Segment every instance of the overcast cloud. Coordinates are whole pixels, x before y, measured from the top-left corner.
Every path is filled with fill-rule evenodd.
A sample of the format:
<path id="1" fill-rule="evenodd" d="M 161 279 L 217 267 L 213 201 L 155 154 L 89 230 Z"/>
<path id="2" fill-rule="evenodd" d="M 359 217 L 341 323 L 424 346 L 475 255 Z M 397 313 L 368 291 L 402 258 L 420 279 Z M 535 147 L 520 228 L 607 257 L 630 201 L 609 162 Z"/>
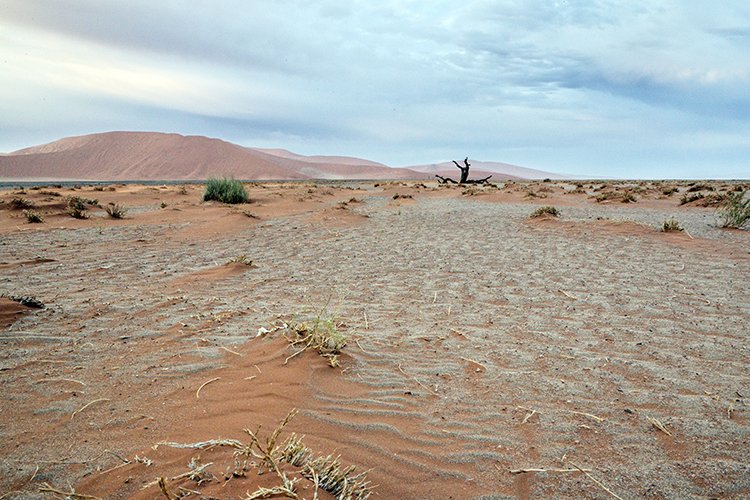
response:
<path id="1" fill-rule="evenodd" d="M 539 1 L 282 1 L 0 0 L 0 151 L 6 152 L 68 136 L 113 130 L 149 130 L 218 137 L 248 146 L 281 147 L 303 154 L 340 154 L 358 156 L 395 166 L 435 162 L 464 157 L 507 162 L 562 173 L 617 177 L 750 177 L 750 4 L 744 0 L 705 1 Z"/>

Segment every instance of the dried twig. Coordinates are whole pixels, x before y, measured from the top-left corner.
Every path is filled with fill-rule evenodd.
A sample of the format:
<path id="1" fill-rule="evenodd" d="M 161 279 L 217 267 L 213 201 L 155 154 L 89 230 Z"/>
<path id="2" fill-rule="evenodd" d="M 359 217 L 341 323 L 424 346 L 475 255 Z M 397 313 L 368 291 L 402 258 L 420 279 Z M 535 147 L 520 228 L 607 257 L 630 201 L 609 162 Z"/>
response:
<path id="1" fill-rule="evenodd" d="M 236 355 L 241 357 L 244 356 L 240 353 L 223 346 L 219 346 L 219 348 L 224 350 L 228 352 Z"/>
<path id="2" fill-rule="evenodd" d="M 579 300 L 578 298 L 561 289 L 558 289 L 558 291 L 567 297 L 573 300 Z"/>
<path id="3" fill-rule="evenodd" d="M 220 380 L 221 377 L 216 377 L 214 378 L 209 380 L 205 382 L 200 386 L 196 392 L 196 397 L 198 400 L 200 396 L 199 395 L 201 390 L 207 385 L 218 380 Z"/>
<path id="4" fill-rule="evenodd" d="M 525 468 L 521 469 L 512 469 L 508 471 L 512 474 L 533 473 L 540 472 L 563 473 L 574 472 L 590 472 L 592 469 L 579 469 L 575 468 L 571 469 L 555 468 Z"/>
<path id="5" fill-rule="evenodd" d="M 651 417 L 647 417 L 648 421 L 657 429 L 661 431 L 670 436 L 672 436 L 672 435 L 669 431 L 658 419 Z"/>
<path id="6" fill-rule="evenodd" d="M 574 463 L 568 462 L 577 469 L 582 472 L 599 486 L 608 493 L 615 498 L 621 500 L 625 500 L 619 496 L 608 488 L 601 482 L 595 478 L 588 472 Z"/>
<path id="7" fill-rule="evenodd" d="M 79 384 L 83 386 L 87 385 L 83 382 L 75 379 L 63 378 L 42 378 L 44 379 L 37 380 L 36 383 L 49 382 L 70 382 Z"/>
<path id="8" fill-rule="evenodd" d="M 605 419 L 589 413 L 575 411 L 571 411 L 571 413 L 588 417 L 597 422 L 600 423 L 605 421 Z"/>
<path id="9" fill-rule="evenodd" d="M 61 497 L 67 500 L 103 500 L 99 497 L 76 493 L 74 489 L 69 492 L 62 491 L 52 487 L 49 483 L 45 483 L 39 490 L 40 493 L 50 493 L 59 497 Z"/>
<path id="10" fill-rule="evenodd" d="M 418 384 L 429 392 L 433 393 L 433 394 L 437 395 L 437 392 L 428 387 L 420 381 L 415 377 L 408 374 L 403 370 L 400 364 L 397 364 L 398 368 L 401 373 L 415 381 Z"/>
<path id="11" fill-rule="evenodd" d="M 475 360 L 461 356 L 458 357 L 463 360 L 477 365 L 486 370 L 486 369 L 485 365 Z"/>
<path id="12" fill-rule="evenodd" d="M 100 398 L 102 399 L 97 399 L 90 402 L 85 405 L 77 410 L 72 413 L 71 418 L 72 420 L 76 415 L 95 403 L 109 401 L 111 400 L 107 398 Z"/>

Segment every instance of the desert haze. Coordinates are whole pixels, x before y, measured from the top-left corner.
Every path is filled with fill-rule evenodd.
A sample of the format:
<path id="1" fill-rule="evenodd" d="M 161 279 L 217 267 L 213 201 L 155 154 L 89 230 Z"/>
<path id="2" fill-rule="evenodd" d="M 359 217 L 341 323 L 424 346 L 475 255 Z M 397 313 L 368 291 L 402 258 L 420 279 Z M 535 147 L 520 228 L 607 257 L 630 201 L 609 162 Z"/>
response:
<path id="1" fill-rule="evenodd" d="M 431 179 L 436 174 L 456 176 L 457 169 L 449 163 L 409 168 L 394 168 L 364 159 L 337 156 L 303 156 L 281 149 L 265 149 L 244 147 L 218 139 L 151 132 L 108 132 L 63 139 L 44 145 L 27 148 L 0 156 L 0 180 L 204 180 L 211 177 L 228 176 L 246 180 L 360 179 Z M 491 175 L 497 180 L 520 178 L 559 178 L 554 174 L 500 163 L 482 162 L 471 171 L 476 178 Z"/>

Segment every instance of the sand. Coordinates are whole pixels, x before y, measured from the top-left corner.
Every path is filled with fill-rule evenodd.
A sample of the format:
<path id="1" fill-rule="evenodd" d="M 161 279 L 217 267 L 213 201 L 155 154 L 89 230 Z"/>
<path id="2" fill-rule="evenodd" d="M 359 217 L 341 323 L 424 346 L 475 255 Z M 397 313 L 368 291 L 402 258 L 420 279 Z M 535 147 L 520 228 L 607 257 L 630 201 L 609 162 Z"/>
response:
<path id="1" fill-rule="evenodd" d="M 750 494 L 750 349 L 747 339 L 750 332 L 750 231 L 717 228 L 715 208 L 678 203 L 690 186 L 678 182 L 679 192 L 665 197 L 662 183 L 612 184 L 554 182 L 510 183 L 499 188 L 443 188 L 431 183 L 292 183 L 249 186 L 251 204 L 235 206 L 200 202 L 202 186 L 113 186 L 0 192 L 0 295 L 33 296 L 46 304 L 46 309 L 31 309 L 0 299 L 0 380 L 4 395 L 0 411 L 0 496 L 32 498 L 46 482 L 56 489 L 109 498 L 164 498 L 154 480 L 165 476 L 170 493 L 190 490 L 219 498 L 239 498 L 259 487 L 279 484 L 277 476 L 234 461 L 231 448 L 185 449 L 156 444 L 166 442 L 187 444 L 222 438 L 251 442 L 245 427 L 266 435 L 294 408 L 300 410 L 279 439 L 295 431 L 317 455 L 335 454 L 367 474 L 379 498 L 607 498 L 611 492 L 623 498 L 743 497 Z M 336 369 L 314 351 L 283 360 L 296 352 L 284 337 L 283 325 L 313 320 L 320 313 L 349 338 Z M 86 221 L 62 213 L 66 195 L 124 204 L 130 211 L 118 221 L 93 206 Z M 8 203 L 17 196 L 32 201 L 46 220 L 32 225 Z M 592 198 L 616 187 L 637 191 L 635 204 Z M 181 477 L 193 457 L 206 467 L 208 483 Z M 529 219 L 529 214 L 543 204 L 560 208 L 560 218 Z M 663 234 L 658 228 L 674 216 L 687 231 Z M 314 498 L 312 481 L 298 482 L 299 497 Z M 718 193 L 735 185 L 712 183 Z"/>

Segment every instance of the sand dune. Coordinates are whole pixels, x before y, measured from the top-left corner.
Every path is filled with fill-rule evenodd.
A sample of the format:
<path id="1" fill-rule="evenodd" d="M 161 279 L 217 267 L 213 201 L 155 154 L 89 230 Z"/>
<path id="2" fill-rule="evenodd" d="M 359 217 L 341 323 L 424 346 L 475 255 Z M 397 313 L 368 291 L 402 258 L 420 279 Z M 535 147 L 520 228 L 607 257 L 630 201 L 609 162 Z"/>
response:
<path id="1" fill-rule="evenodd" d="M 430 179 L 436 174 L 455 176 L 457 171 L 451 163 L 438 165 L 437 170 L 427 166 L 413 168 L 395 168 L 365 159 L 341 156 L 304 156 L 282 149 L 265 149 L 244 147 L 218 139 L 196 136 L 150 132 L 109 132 L 82 136 L 65 138 L 51 143 L 24 149 L 0 156 L 0 179 L 18 180 L 200 180 L 217 176 L 231 176 L 242 179 L 255 180 L 334 179 Z M 484 173 L 486 161 L 478 165 L 472 177 L 483 177 L 493 172 L 495 179 L 524 177 L 531 178 L 552 177 L 546 173 L 514 166 L 523 176 L 509 171 L 507 176 L 498 173 L 503 171 L 496 163 L 488 173 Z"/>

